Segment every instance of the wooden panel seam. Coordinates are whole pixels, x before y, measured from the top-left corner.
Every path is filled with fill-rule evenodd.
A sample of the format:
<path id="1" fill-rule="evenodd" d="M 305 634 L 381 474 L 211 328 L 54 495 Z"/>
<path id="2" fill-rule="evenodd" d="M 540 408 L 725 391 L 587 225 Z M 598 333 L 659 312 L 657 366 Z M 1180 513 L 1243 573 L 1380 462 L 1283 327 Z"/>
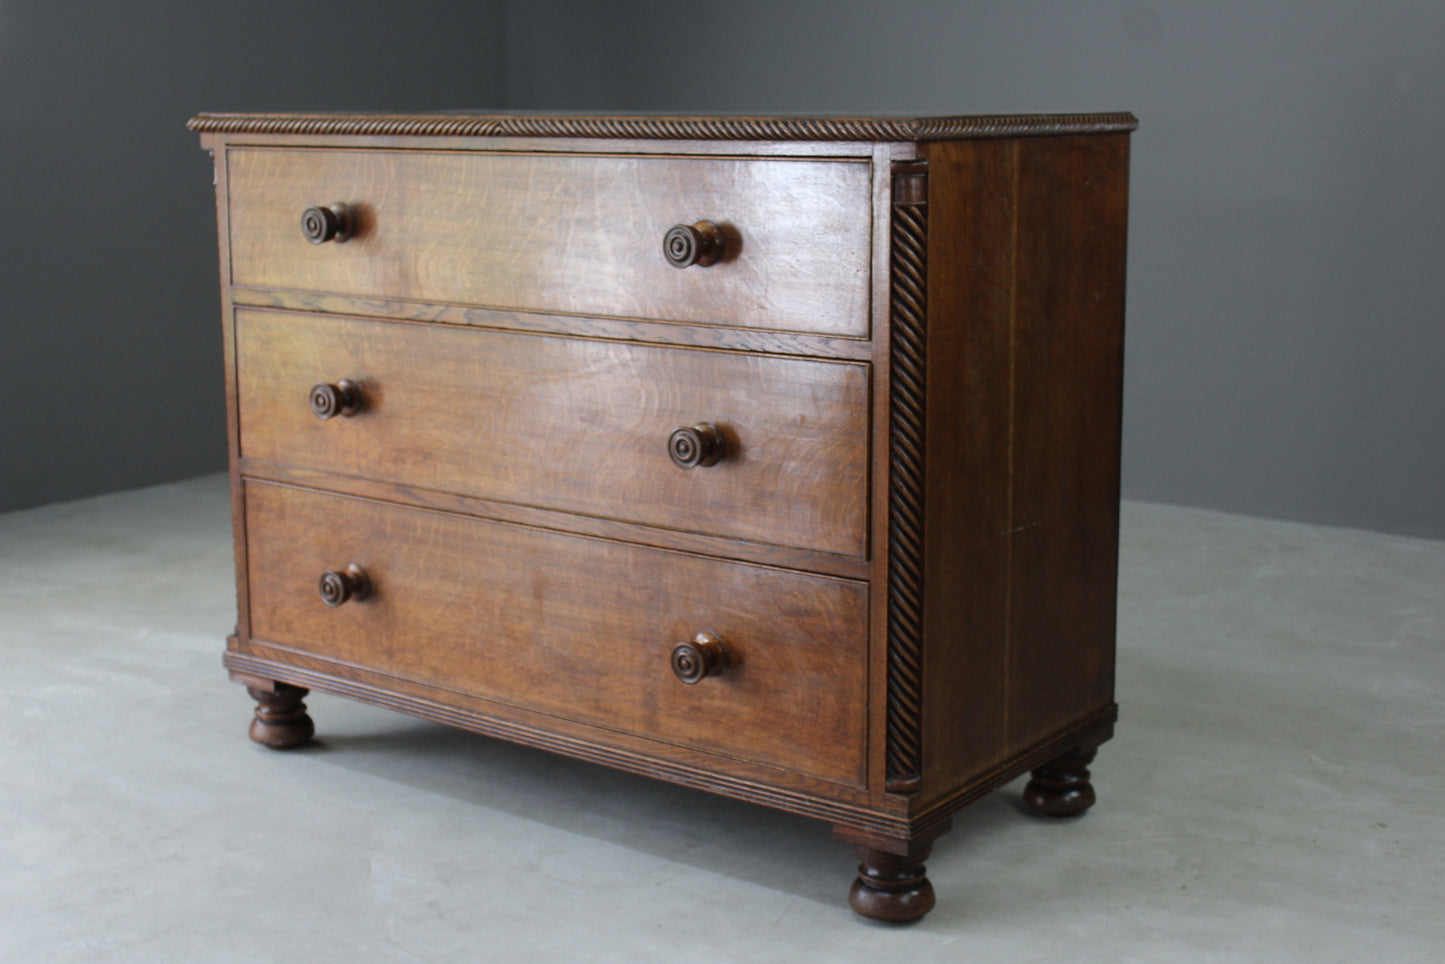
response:
<path id="1" fill-rule="evenodd" d="M 1016 626 L 1014 619 L 1014 549 L 1017 523 L 1015 513 L 1016 476 L 1018 373 L 1018 293 L 1020 174 L 1020 143 L 1014 140 L 1009 146 L 1009 189 L 1011 199 L 1010 236 L 1007 246 L 1009 257 L 1007 284 L 1009 301 L 1007 319 L 1009 335 L 1008 369 L 1007 458 L 1006 504 L 1005 515 L 1007 536 L 1005 541 L 1003 575 L 1004 580 L 1002 658 L 1000 665 L 1001 719 L 1000 732 L 1006 736 L 1010 733 L 1011 673 Z"/>

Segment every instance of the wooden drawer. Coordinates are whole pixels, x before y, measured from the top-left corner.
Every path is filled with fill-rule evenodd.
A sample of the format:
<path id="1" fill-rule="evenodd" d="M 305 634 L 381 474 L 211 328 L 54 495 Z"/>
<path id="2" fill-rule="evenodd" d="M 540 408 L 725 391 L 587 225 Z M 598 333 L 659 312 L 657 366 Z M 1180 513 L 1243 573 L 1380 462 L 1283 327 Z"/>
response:
<path id="1" fill-rule="evenodd" d="M 243 285 L 536 310 L 862 336 L 868 334 L 871 164 L 862 160 L 320 150 L 233 148 L 227 151 L 232 282 Z M 664 258 L 663 240 L 672 225 L 715 221 L 729 240 L 721 261 L 677 269 Z M 355 212 L 356 234 L 346 242 L 308 243 L 299 225 L 305 209 L 338 202 Z"/>
<path id="2" fill-rule="evenodd" d="M 861 583 L 561 534 L 253 481 L 245 486 L 251 637 L 443 688 L 604 727 L 856 785 L 864 782 L 867 591 Z M 729 660 L 722 674 L 685 685 L 671 670 L 672 649 L 703 630 L 722 638 Z M 323 573 L 359 564 L 371 581 L 371 594 L 333 607 L 323 602 L 317 585 Z"/>
<path id="3" fill-rule="evenodd" d="M 822 361 L 285 312 L 236 310 L 240 452 L 249 458 L 448 492 L 747 540 L 859 556 L 866 554 L 868 368 L 865 364 Z M 680 469 L 668 454 L 674 429 L 712 423 L 725 439 L 725 455 L 715 464 Z M 352 415 L 319 419 L 307 401 L 314 384 L 358 384 L 362 408 Z"/>

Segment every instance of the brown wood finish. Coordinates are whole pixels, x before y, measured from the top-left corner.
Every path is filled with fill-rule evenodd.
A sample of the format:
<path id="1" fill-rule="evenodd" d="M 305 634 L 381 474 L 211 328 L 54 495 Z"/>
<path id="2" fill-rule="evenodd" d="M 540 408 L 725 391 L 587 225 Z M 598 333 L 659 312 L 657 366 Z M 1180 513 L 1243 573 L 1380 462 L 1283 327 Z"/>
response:
<path id="1" fill-rule="evenodd" d="M 220 273 L 220 300 L 223 323 L 222 353 L 227 427 L 227 453 L 234 560 L 233 568 L 237 603 L 236 635 L 243 637 L 249 633 L 245 549 L 244 507 L 239 449 L 235 346 L 232 327 L 232 287 L 227 283 L 228 267 L 230 262 L 229 231 L 228 175 L 224 148 L 219 139 L 211 135 L 202 135 L 201 142 L 210 162 L 210 173 L 215 192 L 215 205 Z M 271 681 L 256 680 L 246 685 L 263 685 Z"/>
<path id="2" fill-rule="evenodd" d="M 633 522 L 850 555 L 864 555 L 866 534 L 868 372 L 862 365 L 338 318 L 237 310 L 241 454 L 247 458 Z M 715 464 L 684 470 L 674 463 L 672 434 L 701 420 L 713 425 L 725 440 Z M 308 400 L 314 383 L 344 378 L 360 386 L 357 416 L 321 420 Z"/>
<path id="3" fill-rule="evenodd" d="M 645 156 L 820 158 L 854 158 L 868 161 L 879 147 L 894 146 L 877 142 L 839 141 L 769 141 L 742 139 L 705 140 L 681 138 L 638 139 L 619 137 L 594 137 L 563 135 L 433 133 L 423 134 L 376 133 L 360 135 L 341 133 L 284 133 L 251 130 L 222 133 L 204 132 L 201 137 L 202 146 L 218 143 L 234 147 L 275 148 L 401 150 L 569 154 L 619 154 Z"/>
<path id="4" fill-rule="evenodd" d="M 854 847 L 861 865 L 849 893 L 849 907 L 862 916 L 891 923 L 907 923 L 924 917 L 936 904 L 935 890 L 927 878 L 924 863 L 932 850 L 932 840 L 912 846 L 907 854 L 897 854 L 859 844 Z"/>
<path id="5" fill-rule="evenodd" d="M 926 597 L 924 746 L 926 767 L 921 807 L 949 797 L 967 776 L 1007 760 L 1089 717 L 1111 718 L 1118 493 L 1118 449 L 1127 142 L 1124 138 L 1056 138 L 1031 141 L 981 141 L 929 145 L 930 188 L 928 365 L 954 377 L 929 378 Z"/>
<path id="6" fill-rule="evenodd" d="M 1095 804 L 1096 794 L 1090 782 L 1089 764 L 1095 756 L 1095 747 L 1084 745 L 1072 749 L 1067 753 L 1032 771 L 1032 778 L 1025 788 L 1024 800 L 1044 815 L 1059 817 L 1079 816 Z"/>
<path id="7" fill-rule="evenodd" d="M 314 723 L 307 713 L 303 699 L 309 691 L 303 688 L 277 682 L 257 681 L 258 685 L 249 686 L 248 691 L 257 704 L 249 731 L 251 740 L 272 749 L 290 749 L 308 742 L 314 734 Z"/>
<path id="8" fill-rule="evenodd" d="M 618 769 L 822 820 L 838 822 L 890 840 L 906 817 L 900 805 L 889 809 L 872 802 L 867 789 L 828 781 L 813 776 L 588 725 L 402 679 L 259 642 L 248 644 L 244 653 L 234 639 L 222 659 L 233 680 L 245 686 L 276 680 L 376 705 L 424 719 Z"/>
<path id="9" fill-rule="evenodd" d="M 919 790 L 921 775 L 923 584 L 926 450 L 927 218 L 927 180 L 924 164 L 902 161 L 892 166 L 890 254 L 890 420 L 887 600 L 887 704 L 885 790 L 909 796 Z"/>
<path id="10" fill-rule="evenodd" d="M 378 139 L 390 136 L 542 137 L 623 139 L 642 142 L 673 139 L 784 141 L 852 141 L 919 142 L 1080 134 L 1129 133 L 1138 123 L 1130 113 L 995 115 L 926 117 L 670 116 L 624 116 L 530 115 L 519 113 L 460 112 L 432 115 L 283 114 L 244 114 L 209 112 L 193 117 L 187 126 L 194 131 L 207 132 L 362 135 Z"/>
<path id="11" fill-rule="evenodd" d="M 1021 682 L 1009 693 L 1008 740 L 1011 747 L 1027 746 L 1113 701 L 1127 200 L 1128 141 L 1124 138 L 1065 137 L 1019 153 L 1015 391 L 1009 676 Z"/>
<path id="12" fill-rule="evenodd" d="M 240 459 L 239 468 L 242 477 L 270 479 L 383 501 L 417 505 L 535 527 L 655 546 L 774 567 L 802 570 L 846 578 L 867 579 L 871 575 L 869 560 L 810 550 L 745 541 L 562 512 L 554 509 L 499 502 L 396 483 L 381 482 L 257 460 Z"/>
<path id="13" fill-rule="evenodd" d="M 1010 423 L 1014 385 L 1011 366 L 1013 289 L 1012 159 L 1020 148 L 1018 141 L 972 141 L 930 145 L 926 155 L 929 206 L 926 356 L 928 377 L 922 429 L 928 462 L 923 486 L 926 516 L 922 564 L 924 652 L 921 657 L 923 777 L 915 806 L 925 806 L 949 793 L 962 780 L 1005 760 L 1003 695 L 1012 682 L 1006 678 L 1010 462 Z"/>
<path id="14" fill-rule="evenodd" d="M 709 677 L 722 675 L 728 668 L 731 656 L 727 641 L 711 632 L 699 632 L 692 639 L 678 644 L 673 650 L 671 656 L 671 665 L 675 676 L 685 684 L 694 685 Z"/>
<path id="15" fill-rule="evenodd" d="M 507 115 L 204 115 L 192 122 L 217 157 L 240 611 L 224 662 L 259 702 L 252 734 L 277 747 L 310 738 L 305 688 L 324 690 L 483 733 L 826 820 L 860 855 L 849 903 L 862 916 L 896 922 L 920 918 L 935 902 L 922 862 L 959 807 L 1032 770 L 1026 801 L 1048 815 L 1080 814 L 1095 800 L 1088 764 L 1112 731 L 1119 424 L 1129 114 L 953 118 L 628 118 Z"/>
<path id="16" fill-rule="evenodd" d="M 722 327 L 688 326 L 641 320 L 550 314 L 453 305 L 371 299 L 350 296 L 239 287 L 228 288 L 232 304 L 397 320 L 416 321 L 592 338 L 638 341 L 661 345 L 745 351 L 783 355 L 865 361 L 872 357 L 872 344 L 866 339 Z"/>
<path id="17" fill-rule="evenodd" d="M 864 754 L 863 654 L 866 644 L 866 591 L 862 584 L 516 527 L 252 481 L 247 488 L 252 633 L 256 638 L 386 673 L 615 729 L 791 769 L 844 783 L 861 783 Z M 689 687 L 673 676 L 672 649 L 703 631 L 727 640 L 727 672 Z M 370 594 L 360 601 L 332 607 L 317 596 L 318 577 L 356 564 L 369 576 Z"/>
<path id="18" fill-rule="evenodd" d="M 711 221 L 701 221 L 691 225 L 675 225 L 664 235 L 663 244 L 664 256 L 673 267 L 681 269 L 693 266 L 708 267 L 718 262 L 728 253 L 729 241 L 727 234 L 720 226 Z M 740 238 L 733 242 L 734 251 L 740 250 Z"/>
<path id="19" fill-rule="evenodd" d="M 869 168 L 861 161 L 437 153 L 422 151 L 310 151 L 235 149 L 229 150 L 232 275 L 234 284 L 504 307 L 854 335 L 867 335 Z M 678 270 L 664 257 L 663 242 L 673 225 L 715 220 L 730 236 L 727 253 L 713 267 Z M 311 244 L 299 224 L 308 207 L 346 203 L 356 219 L 355 235 L 344 243 Z"/>

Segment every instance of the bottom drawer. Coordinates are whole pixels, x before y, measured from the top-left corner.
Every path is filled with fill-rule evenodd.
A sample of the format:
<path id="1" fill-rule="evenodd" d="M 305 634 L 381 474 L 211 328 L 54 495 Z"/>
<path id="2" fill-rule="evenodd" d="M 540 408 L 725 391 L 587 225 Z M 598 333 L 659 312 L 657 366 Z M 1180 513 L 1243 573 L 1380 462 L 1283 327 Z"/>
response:
<path id="1" fill-rule="evenodd" d="M 863 583 L 541 530 L 250 480 L 245 492 L 249 605 L 253 638 L 437 687 L 567 719 L 860 786 L 865 780 L 867 592 Z M 674 647 L 710 633 L 726 653 L 721 672 L 688 685 L 673 671 Z M 329 606 L 319 587 L 324 573 L 332 573 L 333 604 Z"/>

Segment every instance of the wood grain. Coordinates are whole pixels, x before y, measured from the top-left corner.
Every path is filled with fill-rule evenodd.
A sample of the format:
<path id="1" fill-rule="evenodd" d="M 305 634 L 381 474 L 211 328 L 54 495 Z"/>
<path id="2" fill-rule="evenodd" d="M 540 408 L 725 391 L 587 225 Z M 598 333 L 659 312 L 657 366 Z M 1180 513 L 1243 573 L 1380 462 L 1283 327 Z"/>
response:
<path id="1" fill-rule="evenodd" d="M 921 807 L 951 798 L 1002 760 L 1016 759 L 1071 728 L 1112 714 L 1118 507 L 1119 426 L 1127 161 L 1126 137 L 1076 138 L 930 144 L 929 365 L 953 377 L 929 379 L 924 680 L 924 774 Z"/>
<path id="2" fill-rule="evenodd" d="M 476 516 L 492 520 L 660 547 L 763 565 L 855 579 L 867 579 L 871 574 L 871 560 L 805 549 L 759 543 L 562 512 L 556 510 L 497 501 L 244 458 L 239 465 L 243 477 L 325 489 L 343 494 Z"/>
<path id="3" fill-rule="evenodd" d="M 501 524 L 265 483 L 246 483 L 252 631 L 256 637 L 386 673 L 605 727 L 795 770 L 844 783 L 861 784 L 864 764 L 866 585 Z M 669 660 L 674 646 L 703 630 L 725 639 L 730 661 L 724 675 L 687 686 L 674 677 Z M 331 609 L 319 598 L 319 574 L 352 563 L 365 567 L 372 585 L 368 598 Z"/>
<path id="4" fill-rule="evenodd" d="M 924 765 L 920 804 L 925 804 L 1004 758 L 1004 749 L 1008 586 L 1009 441 L 1012 406 L 1011 337 L 1014 226 L 1012 222 L 1014 141 L 987 141 L 929 145 L 927 156 L 930 217 L 927 340 L 930 373 L 924 434 L 927 453 L 924 577 L 923 730 Z"/>
<path id="5" fill-rule="evenodd" d="M 495 154 L 412 151 L 320 151 L 229 149 L 232 280 L 241 285 L 834 334 L 868 334 L 870 166 L 857 160 Z M 670 228 L 706 219 L 719 223 L 730 237 L 727 255 L 712 267 L 673 268 L 663 256 L 662 240 Z M 309 244 L 298 221 L 307 207 L 338 202 L 349 205 L 358 219 L 356 236 L 345 243 Z"/>
<path id="6" fill-rule="evenodd" d="M 251 458 L 413 486 L 728 537 L 861 556 L 866 553 L 868 373 L 865 365 L 322 316 L 237 309 L 241 454 Z M 717 465 L 681 470 L 668 456 L 668 438 L 675 428 L 713 422 L 727 437 L 727 454 Z M 345 378 L 362 386 L 363 409 L 350 418 L 317 419 L 307 402 L 312 386 Z"/>
<path id="7" fill-rule="evenodd" d="M 1014 330 L 1017 376 L 1014 429 L 1009 676 L 1008 740 L 1012 748 L 1027 746 L 1079 718 L 1113 704 L 1127 203 L 1128 139 L 1072 137 L 1039 142 L 1019 155 L 1018 186 L 1017 298 Z"/>
<path id="8" fill-rule="evenodd" d="M 854 360 L 868 360 L 873 356 L 869 339 L 734 328 L 573 315 L 561 315 L 420 302 L 393 301 L 271 289 L 233 287 L 229 289 L 236 305 L 417 321 L 617 340 L 630 340 L 669 345 Z"/>

